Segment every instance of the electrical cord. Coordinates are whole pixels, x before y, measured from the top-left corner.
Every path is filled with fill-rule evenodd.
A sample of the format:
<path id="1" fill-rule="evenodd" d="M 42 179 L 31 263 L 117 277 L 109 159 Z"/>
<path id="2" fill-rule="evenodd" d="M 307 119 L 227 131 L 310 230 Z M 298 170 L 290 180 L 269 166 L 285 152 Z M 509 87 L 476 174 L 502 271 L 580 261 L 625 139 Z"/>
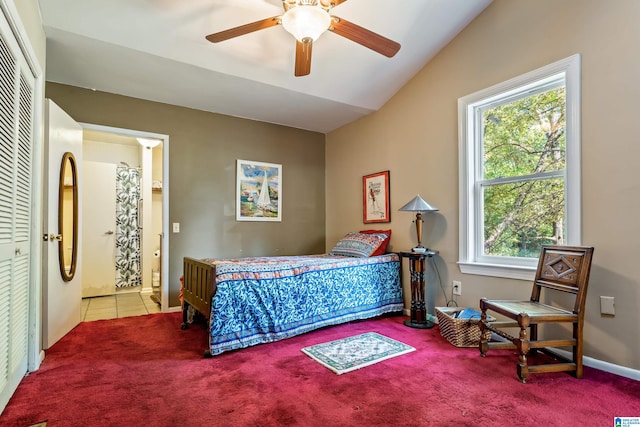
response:
<path id="1" fill-rule="evenodd" d="M 457 303 L 454 298 L 453 293 L 453 288 L 451 291 L 451 296 L 450 300 L 447 296 L 446 291 L 442 282 L 441 277 L 434 258 L 430 256 L 432 264 L 436 273 L 438 277 L 439 284 L 444 296 L 447 308 L 448 307 L 452 307 L 450 306 L 458 307 Z"/>

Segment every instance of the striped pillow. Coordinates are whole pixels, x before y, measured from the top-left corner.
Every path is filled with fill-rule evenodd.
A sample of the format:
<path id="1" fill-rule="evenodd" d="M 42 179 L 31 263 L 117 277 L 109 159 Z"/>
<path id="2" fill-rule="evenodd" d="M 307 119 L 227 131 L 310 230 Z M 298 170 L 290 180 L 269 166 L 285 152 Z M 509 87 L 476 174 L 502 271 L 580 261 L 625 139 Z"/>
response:
<path id="1" fill-rule="evenodd" d="M 383 243 L 388 236 L 385 234 L 370 234 L 353 232 L 349 232 L 336 244 L 329 254 L 335 256 L 368 257 L 372 255 Z"/>
<path id="2" fill-rule="evenodd" d="M 383 242 L 372 255 L 373 256 L 383 255 L 386 253 L 387 247 L 389 243 L 392 231 L 391 229 L 387 230 L 360 230 L 360 233 L 373 234 L 382 234 L 386 235 L 386 239 Z"/>

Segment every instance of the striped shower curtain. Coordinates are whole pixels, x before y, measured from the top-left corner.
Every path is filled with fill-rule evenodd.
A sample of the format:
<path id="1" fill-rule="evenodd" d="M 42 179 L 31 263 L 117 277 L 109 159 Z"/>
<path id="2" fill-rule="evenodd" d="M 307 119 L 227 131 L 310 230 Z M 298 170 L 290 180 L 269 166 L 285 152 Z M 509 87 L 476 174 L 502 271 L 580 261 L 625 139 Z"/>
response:
<path id="1" fill-rule="evenodd" d="M 116 259 L 116 287 L 121 288 L 141 285 L 141 232 L 139 224 L 141 192 L 140 185 L 140 170 L 136 168 L 124 167 L 119 166 L 116 170 Z"/>

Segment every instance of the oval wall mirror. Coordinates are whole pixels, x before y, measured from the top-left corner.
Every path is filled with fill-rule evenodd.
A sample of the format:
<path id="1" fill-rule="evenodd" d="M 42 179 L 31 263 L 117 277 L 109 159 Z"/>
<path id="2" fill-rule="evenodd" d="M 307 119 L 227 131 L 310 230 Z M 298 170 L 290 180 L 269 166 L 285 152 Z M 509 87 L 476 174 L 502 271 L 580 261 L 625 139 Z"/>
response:
<path id="1" fill-rule="evenodd" d="M 74 155 L 70 152 L 66 152 L 63 156 L 61 166 L 59 183 L 58 224 L 59 265 L 61 274 L 64 281 L 71 281 L 75 273 L 77 264 L 78 222 L 78 181 L 76 161 Z"/>

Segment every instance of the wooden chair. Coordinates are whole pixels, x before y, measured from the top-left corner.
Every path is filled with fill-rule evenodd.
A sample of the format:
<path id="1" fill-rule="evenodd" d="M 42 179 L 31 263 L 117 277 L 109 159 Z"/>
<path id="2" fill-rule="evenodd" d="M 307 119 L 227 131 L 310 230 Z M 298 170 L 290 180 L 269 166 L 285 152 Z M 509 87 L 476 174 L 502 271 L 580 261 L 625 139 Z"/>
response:
<path id="1" fill-rule="evenodd" d="M 544 246 L 541 251 L 530 301 L 491 300 L 484 298 L 480 299 L 481 317 L 480 325 L 482 332 L 479 347 L 481 355 L 485 358 L 488 348 L 516 348 L 519 356 L 517 375 L 524 384 L 529 373 L 571 371 L 578 379 L 583 377 L 583 335 L 584 311 L 593 251 L 593 247 L 561 246 Z M 572 326 L 572 337 L 563 339 L 538 339 L 538 324 L 563 322 Z M 539 350 L 549 355 L 553 358 L 546 364 L 528 365 L 527 358 L 530 351 L 535 352 Z M 568 358 L 548 350 L 555 347 L 572 347 L 572 357 Z M 509 319 L 489 321 L 487 313 L 489 309 Z M 484 332 L 488 329 L 502 339 L 489 341 Z M 519 328 L 519 336 L 513 336 L 504 331 L 503 328 Z M 568 297 L 559 295 L 554 296 L 558 291 L 569 295 Z M 568 299 L 572 300 L 569 305 L 560 304 Z M 541 302 L 541 295 L 546 303 Z M 552 306 L 549 301 L 554 298 Z"/>

